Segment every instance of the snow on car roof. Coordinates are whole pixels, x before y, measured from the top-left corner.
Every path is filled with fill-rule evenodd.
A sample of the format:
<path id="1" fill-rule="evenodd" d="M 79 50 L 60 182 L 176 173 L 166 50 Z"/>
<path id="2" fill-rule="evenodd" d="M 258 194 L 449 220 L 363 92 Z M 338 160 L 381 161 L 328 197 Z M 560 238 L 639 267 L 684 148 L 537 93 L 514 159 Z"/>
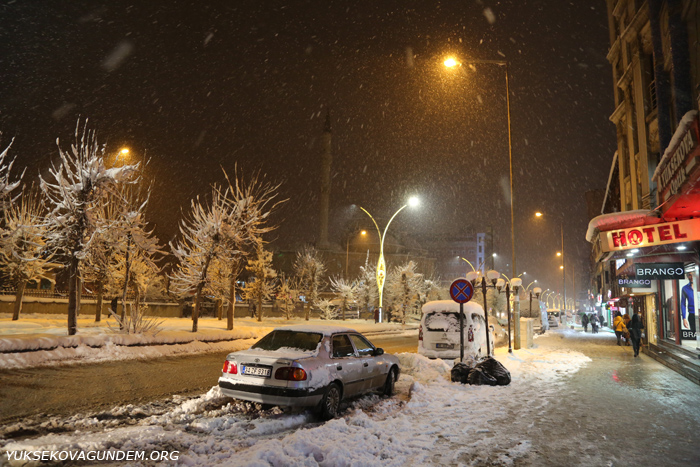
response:
<path id="1" fill-rule="evenodd" d="M 273 330 L 288 330 L 300 332 L 306 332 L 321 333 L 325 336 L 331 336 L 332 334 L 344 332 L 358 332 L 353 329 L 347 327 L 328 325 L 314 325 L 311 324 L 307 325 L 294 325 L 278 327 Z"/>
<path id="2" fill-rule="evenodd" d="M 424 304 L 422 308 L 423 313 L 439 311 L 459 312 L 459 304 L 451 300 L 438 300 L 436 301 L 431 301 Z M 468 302 L 464 304 L 464 310 L 465 314 L 471 313 L 475 313 L 482 316 L 484 315 L 483 308 L 478 303 L 472 302 Z"/>

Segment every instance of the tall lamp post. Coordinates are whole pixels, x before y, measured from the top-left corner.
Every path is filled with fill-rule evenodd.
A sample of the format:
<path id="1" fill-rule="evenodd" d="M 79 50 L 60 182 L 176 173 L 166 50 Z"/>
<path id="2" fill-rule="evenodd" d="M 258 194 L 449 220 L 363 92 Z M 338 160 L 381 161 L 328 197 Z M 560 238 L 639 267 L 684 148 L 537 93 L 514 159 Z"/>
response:
<path id="1" fill-rule="evenodd" d="M 516 277 L 516 260 L 515 239 L 514 216 L 514 194 L 513 171 L 512 145 L 511 128 L 511 122 L 509 81 L 508 62 L 497 60 L 482 60 L 472 59 L 465 62 L 469 64 L 490 64 L 505 68 L 505 83 L 507 114 L 508 142 L 509 164 L 510 196 L 511 232 L 512 260 L 512 277 Z M 444 65 L 448 68 L 459 67 L 466 76 L 466 72 L 462 66 L 463 64 L 453 58 L 449 58 L 444 61 Z"/>
<path id="2" fill-rule="evenodd" d="M 556 255 L 561 257 L 561 262 L 560 269 L 562 270 L 563 290 L 563 296 L 566 301 L 566 279 L 564 259 L 564 238 L 563 221 L 563 217 L 560 221 L 561 245 L 561 252 Z M 545 215 L 541 212 L 536 212 L 535 215 L 536 218 L 540 218 Z"/>
<path id="3" fill-rule="evenodd" d="M 346 255 L 345 276 L 347 280 L 349 277 L 349 266 L 348 268 L 349 262 L 349 246 L 350 236 L 348 236 L 346 244 Z M 360 233 L 361 236 L 366 236 L 367 234 L 366 230 L 361 230 Z"/>
<path id="4" fill-rule="evenodd" d="M 405 204 L 395 212 L 386 225 L 383 234 L 381 231 L 377 223 L 371 214 L 367 210 L 360 206 L 360 209 L 368 215 L 373 222 L 378 232 L 380 243 L 380 250 L 376 273 L 376 277 L 379 297 L 378 322 L 382 322 L 383 292 L 384 285 L 386 278 L 386 264 L 383 253 L 384 242 L 389 226 L 396 216 L 404 209 L 409 206 L 413 207 L 417 206 L 421 203 L 417 197 L 411 197 L 406 205 Z"/>

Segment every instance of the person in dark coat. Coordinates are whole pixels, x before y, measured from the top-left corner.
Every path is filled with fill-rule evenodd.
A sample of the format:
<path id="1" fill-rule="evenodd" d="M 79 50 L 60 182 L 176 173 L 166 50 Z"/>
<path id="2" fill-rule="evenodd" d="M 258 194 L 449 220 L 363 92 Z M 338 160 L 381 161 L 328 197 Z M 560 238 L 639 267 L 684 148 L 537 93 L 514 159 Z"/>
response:
<path id="1" fill-rule="evenodd" d="M 587 328 L 589 323 L 589 319 L 587 314 L 584 313 L 581 319 L 584 332 L 587 332 Z"/>
<path id="2" fill-rule="evenodd" d="M 633 316 L 628 326 L 628 330 L 630 334 L 631 339 L 634 352 L 634 357 L 638 357 L 640 348 L 641 334 L 644 327 L 640 311 L 637 311 Z"/>
<path id="3" fill-rule="evenodd" d="M 592 314 L 590 318 L 590 322 L 592 329 L 592 333 L 594 334 L 598 332 L 598 318 L 596 314 Z"/>

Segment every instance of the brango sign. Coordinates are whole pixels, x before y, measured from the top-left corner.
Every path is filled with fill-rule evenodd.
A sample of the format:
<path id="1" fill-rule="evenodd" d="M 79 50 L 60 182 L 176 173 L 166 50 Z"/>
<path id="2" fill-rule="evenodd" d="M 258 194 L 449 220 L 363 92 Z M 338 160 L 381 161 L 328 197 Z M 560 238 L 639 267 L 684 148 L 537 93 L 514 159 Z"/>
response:
<path id="1" fill-rule="evenodd" d="M 606 252 L 631 249 L 658 245 L 700 240 L 700 218 L 651 225 L 632 228 L 608 231 L 601 234 L 601 244 L 602 250 Z"/>
<path id="2" fill-rule="evenodd" d="M 636 280 L 651 279 L 649 280 L 674 279 L 683 279 L 685 276 L 685 272 L 683 263 L 642 263 L 638 264 L 635 264 Z"/>

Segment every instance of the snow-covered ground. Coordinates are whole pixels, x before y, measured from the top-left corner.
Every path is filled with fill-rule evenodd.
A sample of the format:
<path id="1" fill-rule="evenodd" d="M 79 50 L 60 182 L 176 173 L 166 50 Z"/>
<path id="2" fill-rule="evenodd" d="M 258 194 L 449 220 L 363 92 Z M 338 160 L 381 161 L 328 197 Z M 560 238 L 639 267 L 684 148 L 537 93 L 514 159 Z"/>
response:
<path id="1" fill-rule="evenodd" d="M 400 354 L 402 375 L 397 385 L 398 395 L 390 399 L 372 395 L 351 402 L 340 417 L 323 424 L 318 423 L 309 412 L 286 413 L 277 408 L 264 411 L 252 404 L 235 401 L 222 396 L 217 386 L 202 396 L 181 401 L 174 399 L 166 409 L 156 410 L 152 407 L 119 407 L 106 414 L 74 417 L 64 422 L 60 430 L 68 430 L 72 433 L 48 434 L 37 438 L 0 444 L 4 452 L 27 451 L 100 451 L 111 450 L 134 451 L 178 451 L 177 460 L 169 460 L 167 464 L 196 466 L 223 465 L 289 466 L 294 465 L 379 465 L 394 466 L 454 463 L 464 459 L 488 459 L 498 465 L 508 465 L 531 452 L 531 442 L 524 433 L 511 433 L 505 437 L 491 435 L 494 425 L 506 423 L 511 412 L 524 403 L 541 407 L 562 381 L 591 360 L 579 352 L 557 349 L 538 348 L 520 351 L 512 355 L 501 352 L 497 357 L 511 372 L 513 383 L 507 387 L 467 386 L 450 382 L 451 362 L 427 359 L 416 354 Z M 136 424 L 117 426 L 125 413 L 139 416 Z M 8 429 L 15 431 L 22 428 L 20 424 Z"/>
<path id="2" fill-rule="evenodd" d="M 279 318 L 265 319 L 260 322 L 250 318 L 236 318 L 233 331 L 226 331 L 226 321 L 207 317 L 199 318 L 198 333 L 191 333 L 191 320 L 184 318 L 162 318 L 159 332 L 155 334 L 130 334 L 120 333 L 113 318 L 105 319 L 98 323 L 94 323 L 94 317 L 78 317 L 78 334 L 67 336 L 65 315 L 23 315 L 18 321 L 11 321 L 11 314 L 0 314 L 0 369 L 21 368 L 45 365 L 70 364 L 133 359 L 141 359 L 206 352 L 242 350 L 252 344 L 251 339 L 258 339 L 277 326 L 308 323 L 298 319 L 290 321 Z M 333 321 L 352 328 L 360 332 L 398 332 L 415 326 L 404 327 L 394 323 L 376 323 L 366 320 Z M 322 320 L 310 320 L 311 323 L 329 323 Z"/>

